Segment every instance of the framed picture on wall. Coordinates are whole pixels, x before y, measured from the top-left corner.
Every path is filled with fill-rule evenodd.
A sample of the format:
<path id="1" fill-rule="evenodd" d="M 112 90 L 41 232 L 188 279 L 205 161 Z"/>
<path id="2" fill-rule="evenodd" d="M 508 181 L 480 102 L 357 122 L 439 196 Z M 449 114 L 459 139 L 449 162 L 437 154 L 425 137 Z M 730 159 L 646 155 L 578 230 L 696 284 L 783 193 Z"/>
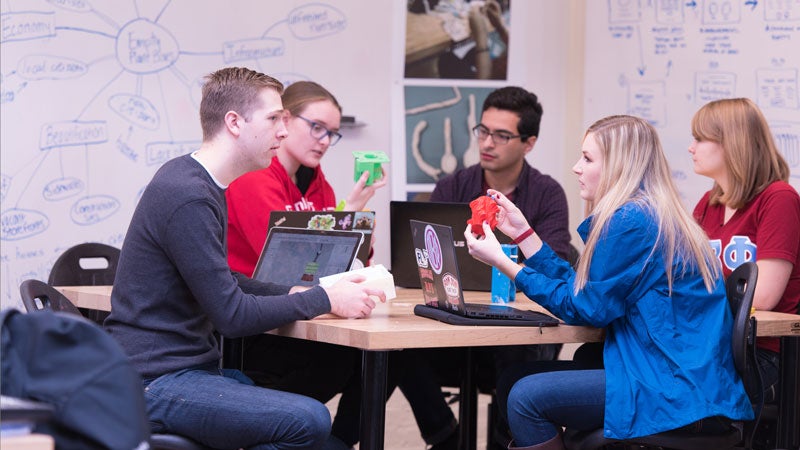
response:
<path id="1" fill-rule="evenodd" d="M 478 163 L 480 158 L 477 139 L 471 131 L 480 121 L 480 110 L 485 99 L 494 88 L 480 87 L 435 86 L 404 86 L 405 98 L 406 184 L 434 183 L 439 179 L 462 168 Z"/>
<path id="2" fill-rule="evenodd" d="M 406 26 L 405 78 L 479 79 L 506 80 L 509 42 L 510 0 L 467 1 L 409 0 L 407 5 Z"/>

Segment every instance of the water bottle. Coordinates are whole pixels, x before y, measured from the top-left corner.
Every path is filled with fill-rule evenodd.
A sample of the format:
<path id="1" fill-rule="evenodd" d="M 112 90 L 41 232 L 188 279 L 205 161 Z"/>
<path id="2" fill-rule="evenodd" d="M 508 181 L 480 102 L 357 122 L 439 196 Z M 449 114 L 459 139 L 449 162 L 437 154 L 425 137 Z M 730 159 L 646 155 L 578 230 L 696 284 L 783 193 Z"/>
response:
<path id="1" fill-rule="evenodd" d="M 516 288 L 513 280 L 512 280 L 495 267 L 492 267 L 491 303 L 507 303 L 515 301 Z M 517 245 L 511 244 L 501 244 L 501 247 L 507 256 L 516 263 L 518 256 L 518 249 Z"/>

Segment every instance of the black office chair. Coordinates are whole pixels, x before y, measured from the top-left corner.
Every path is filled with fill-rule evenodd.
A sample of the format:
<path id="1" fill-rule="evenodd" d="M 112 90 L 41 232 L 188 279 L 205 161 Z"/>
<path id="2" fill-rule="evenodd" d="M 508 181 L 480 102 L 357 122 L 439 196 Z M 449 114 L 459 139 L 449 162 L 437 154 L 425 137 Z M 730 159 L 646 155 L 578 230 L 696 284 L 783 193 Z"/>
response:
<path id="1" fill-rule="evenodd" d="M 69 313 L 81 316 L 80 310 L 62 294 L 50 285 L 39 280 L 30 279 L 22 282 L 20 286 L 20 292 L 22 300 L 27 312 L 33 312 L 45 310 L 51 310 Z"/>
<path id="2" fill-rule="evenodd" d="M 750 448 L 752 432 L 757 425 L 761 410 L 761 398 L 762 388 L 755 355 L 756 319 L 750 315 L 754 293 L 757 281 L 758 267 L 753 261 L 739 266 L 726 280 L 726 290 L 729 304 L 734 315 L 734 326 L 732 336 L 732 342 L 734 365 L 743 380 L 749 397 L 756 406 L 756 418 L 752 422 L 731 424 L 726 431 L 716 434 L 695 433 L 690 430 L 679 429 L 626 440 L 616 440 L 603 437 L 603 428 L 589 431 L 566 430 L 564 434 L 564 446 L 571 450 L 589 450 L 600 449 L 607 445 L 622 444 L 682 450 L 700 450 L 734 448 L 744 440 L 745 448 Z"/>
<path id="3" fill-rule="evenodd" d="M 49 275 L 48 283 L 54 286 L 106 285 L 113 285 L 117 266 L 121 250 L 112 246 L 100 243 L 89 242 L 75 245 L 61 254 L 54 264 Z M 84 267 L 92 259 L 105 265 L 100 267 Z"/>
<path id="4" fill-rule="evenodd" d="M 109 285 L 113 285 L 120 254 L 120 249 L 103 243 L 89 242 L 74 245 L 61 254 L 54 264 L 49 275 L 48 283 L 53 286 Z M 107 316 L 109 312 L 78 308 L 82 315 L 101 325 Z"/>
<path id="5" fill-rule="evenodd" d="M 80 311 L 72 302 L 52 286 L 39 280 L 30 279 L 22 282 L 20 286 L 20 292 L 24 306 L 29 313 L 46 310 L 55 310 L 81 316 Z M 150 440 L 151 450 L 209 450 L 208 448 L 185 437 L 173 434 L 152 434 Z"/>

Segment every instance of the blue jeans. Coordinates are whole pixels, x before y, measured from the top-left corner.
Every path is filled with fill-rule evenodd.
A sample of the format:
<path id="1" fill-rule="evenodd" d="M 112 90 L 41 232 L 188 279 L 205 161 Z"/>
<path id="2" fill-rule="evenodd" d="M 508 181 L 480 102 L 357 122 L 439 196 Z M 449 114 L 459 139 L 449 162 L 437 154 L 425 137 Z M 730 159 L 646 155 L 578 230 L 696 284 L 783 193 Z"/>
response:
<path id="1" fill-rule="evenodd" d="M 605 370 L 569 370 L 563 371 L 539 373 L 525 377 L 516 383 L 509 394 L 507 411 L 509 426 L 517 447 L 526 447 L 545 442 L 556 436 L 562 426 L 579 430 L 591 430 L 603 427 L 605 399 Z"/>
<path id="2" fill-rule="evenodd" d="M 152 431 L 156 433 L 174 433 L 188 437 L 207 446 L 220 449 L 305 449 L 334 448 L 336 443 L 328 441 L 331 424 L 329 411 L 322 403 L 304 396 L 254 386 L 253 382 L 239 371 L 220 369 L 215 364 L 177 371 L 144 382 L 146 405 Z"/>

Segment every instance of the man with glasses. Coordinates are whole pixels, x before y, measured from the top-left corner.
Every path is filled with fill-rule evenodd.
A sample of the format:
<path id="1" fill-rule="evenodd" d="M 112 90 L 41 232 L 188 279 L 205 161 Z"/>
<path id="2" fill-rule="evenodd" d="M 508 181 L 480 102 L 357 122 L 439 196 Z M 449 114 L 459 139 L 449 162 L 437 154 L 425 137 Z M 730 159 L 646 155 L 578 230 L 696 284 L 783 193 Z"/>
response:
<path id="1" fill-rule="evenodd" d="M 460 170 L 438 181 L 429 200 L 436 202 L 469 202 L 483 195 L 490 188 L 500 191 L 516 204 L 539 235 L 558 254 L 566 260 L 571 251 L 567 200 L 563 189 L 558 182 L 529 165 L 524 157 L 534 148 L 537 139 L 543 110 L 536 95 L 519 87 L 504 87 L 491 92 L 484 101 L 480 123 L 472 131 L 477 139 L 480 151 L 480 163 Z M 501 372 L 514 364 L 556 359 L 561 345 L 532 345 L 473 349 L 473 354 L 479 383 L 493 387 Z M 408 399 L 430 389 L 424 380 L 434 379 L 445 384 L 462 378 L 456 372 L 461 366 L 461 353 L 450 349 L 440 350 L 420 350 L 429 365 L 418 363 L 400 382 L 399 387 Z M 500 415 L 493 415 L 503 422 L 495 424 L 494 433 L 503 433 L 489 438 L 496 443 L 503 439 L 505 411 Z"/>
<path id="2" fill-rule="evenodd" d="M 556 180 L 529 165 L 525 157 L 534 147 L 538 136 L 543 109 L 536 95 L 521 88 L 512 86 L 498 89 L 490 93 L 484 101 L 480 123 L 472 131 L 477 139 L 480 151 L 480 163 L 458 171 L 438 181 L 430 199 L 439 202 L 469 202 L 482 195 L 490 188 L 502 192 L 520 208 L 537 234 L 561 257 L 567 259 L 571 252 L 567 200 L 563 189 Z"/>

